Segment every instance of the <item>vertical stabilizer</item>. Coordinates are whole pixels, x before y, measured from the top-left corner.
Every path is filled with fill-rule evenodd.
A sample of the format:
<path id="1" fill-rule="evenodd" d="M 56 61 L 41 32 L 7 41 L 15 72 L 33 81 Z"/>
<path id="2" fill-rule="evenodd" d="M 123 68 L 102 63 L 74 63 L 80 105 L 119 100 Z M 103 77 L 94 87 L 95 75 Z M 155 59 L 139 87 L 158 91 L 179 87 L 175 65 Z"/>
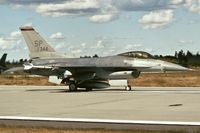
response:
<path id="1" fill-rule="evenodd" d="M 5 53 L 4 53 L 0 60 L 0 66 L 5 66 L 6 58 L 7 58 L 7 54 Z"/>
<path id="2" fill-rule="evenodd" d="M 22 33 L 29 50 L 30 54 L 29 53 L 30 58 L 58 58 L 63 57 L 65 56 L 58 53 L 43 39 L 34 29 L 35 28 L 29 27 L 21 27 L 20 29 Z"/>

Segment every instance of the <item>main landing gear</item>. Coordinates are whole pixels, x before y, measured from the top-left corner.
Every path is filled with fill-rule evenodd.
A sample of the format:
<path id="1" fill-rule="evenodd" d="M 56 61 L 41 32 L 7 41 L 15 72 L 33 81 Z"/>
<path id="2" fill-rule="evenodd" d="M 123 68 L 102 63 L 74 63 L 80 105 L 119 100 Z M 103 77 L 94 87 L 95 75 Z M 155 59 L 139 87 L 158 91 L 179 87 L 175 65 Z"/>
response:
<path id="1" fill-rule="evenodd" d="M 70 92 L 74 92 L 78 90 L 77 88 L 78 88 L 76 84 L 74 83 L 70 83 L 69 86 L 69 90 Z M 92 91 L 92 88 L 86 88 L 86 91 Z"/>
<path id="2" fill-rule="evenodd" d="M 69 87 L 69 91 L 72 92 L 76 92 L 78 89 L 77 83 L 75 81 L 71 81 L 68 85 Z M 92 88 L 86 88 L 86 91 L 92 91 Z"/>
<path id="3" fill-rule="evenodd" d="M 69 86 L 69 91 L 72 92 L 76 92 L 78 89 L 78 87 L 83 88 L 83 87 L 84 86 L 80 86 L 80 82 L 73 80 L 68 80 L 70 79 L 66 80 L 62 83 L 65 83 L 65 85 Z M 126 91 L 131 91 L 132 89 L 130 85 L 127 84 L 124 86 Z M 92 91 L 93 88 L 91 88 L 91 85 L 86 86 L 88 87 L 84 87 L 86 90 L 87 91 Z"/>
<path id="4" fill-rule="evenodd" d="M 77 91 L 77 86 L 75 82 L 73 82 L 69 84 L 69 91 Z"/>
<path id="5" fill-rule="evenodd" d="M 70 92 L 74 92 L 77 91 L 78 88 L 77 83 L 76 81 L 69 78 L 64 78 L 66 79 L 63 79 L 62 83 L 63 83 L 67 86 L 69 86 L 69 90 Z"/>

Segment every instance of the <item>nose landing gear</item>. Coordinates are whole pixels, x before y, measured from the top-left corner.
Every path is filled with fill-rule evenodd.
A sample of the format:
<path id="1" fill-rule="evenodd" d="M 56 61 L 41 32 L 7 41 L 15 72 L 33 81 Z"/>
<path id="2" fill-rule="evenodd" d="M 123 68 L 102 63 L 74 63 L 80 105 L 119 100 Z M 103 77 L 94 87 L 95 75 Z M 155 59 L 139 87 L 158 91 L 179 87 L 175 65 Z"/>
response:
<path id="1" fill-rule="evenodd" d="M 130 85 L 127 85 L 125 88 L 126 91 L 131 91 L 132 89 Z"/>

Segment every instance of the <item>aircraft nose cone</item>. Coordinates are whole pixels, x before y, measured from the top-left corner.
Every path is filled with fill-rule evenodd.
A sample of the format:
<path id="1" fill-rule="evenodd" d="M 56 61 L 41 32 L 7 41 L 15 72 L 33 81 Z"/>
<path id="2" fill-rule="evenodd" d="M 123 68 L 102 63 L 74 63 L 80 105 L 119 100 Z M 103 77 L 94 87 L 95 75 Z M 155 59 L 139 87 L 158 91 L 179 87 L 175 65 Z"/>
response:
<path id="1" fill-rule="evenodd" d="M 189 69 L 185 67 L 175 64 L 167 62 L 166 63 L 165 61 L 163 66 L 165 71 L 188 71 Z"/>

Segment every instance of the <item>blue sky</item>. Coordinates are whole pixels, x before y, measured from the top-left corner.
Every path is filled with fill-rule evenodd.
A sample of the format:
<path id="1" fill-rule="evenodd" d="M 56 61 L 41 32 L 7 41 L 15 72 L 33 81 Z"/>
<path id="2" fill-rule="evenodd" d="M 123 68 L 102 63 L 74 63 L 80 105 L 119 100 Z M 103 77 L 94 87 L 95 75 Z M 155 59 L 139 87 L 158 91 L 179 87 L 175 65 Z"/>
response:
<path id="1" fill-rule="evenodd" d="M 55 1 L 51 0 L 0 0 L 0 16 L 1 20 L 0 25 L 0 51 L 2 55 L 4 52 L 8 53 L 8 57 L 11 61 L 13 59 L 28 58 L 28 50 L 19 30 L 19 26 L 32 26 L 58 51 L 65 54 L 70 57 L 77 57 L 87 55 L 92 55 L 96 54 L 103 56 L 112 55 L 128 51 L 139 50 L 147 51 L 152 54 L 174 55 L 174 51 L 185 50 L 189 50 L 195 53 L 200 51 L 200 41 L 199 37 L 200 33 L 200 0 L 101 0 L 59 0 Z"/>

